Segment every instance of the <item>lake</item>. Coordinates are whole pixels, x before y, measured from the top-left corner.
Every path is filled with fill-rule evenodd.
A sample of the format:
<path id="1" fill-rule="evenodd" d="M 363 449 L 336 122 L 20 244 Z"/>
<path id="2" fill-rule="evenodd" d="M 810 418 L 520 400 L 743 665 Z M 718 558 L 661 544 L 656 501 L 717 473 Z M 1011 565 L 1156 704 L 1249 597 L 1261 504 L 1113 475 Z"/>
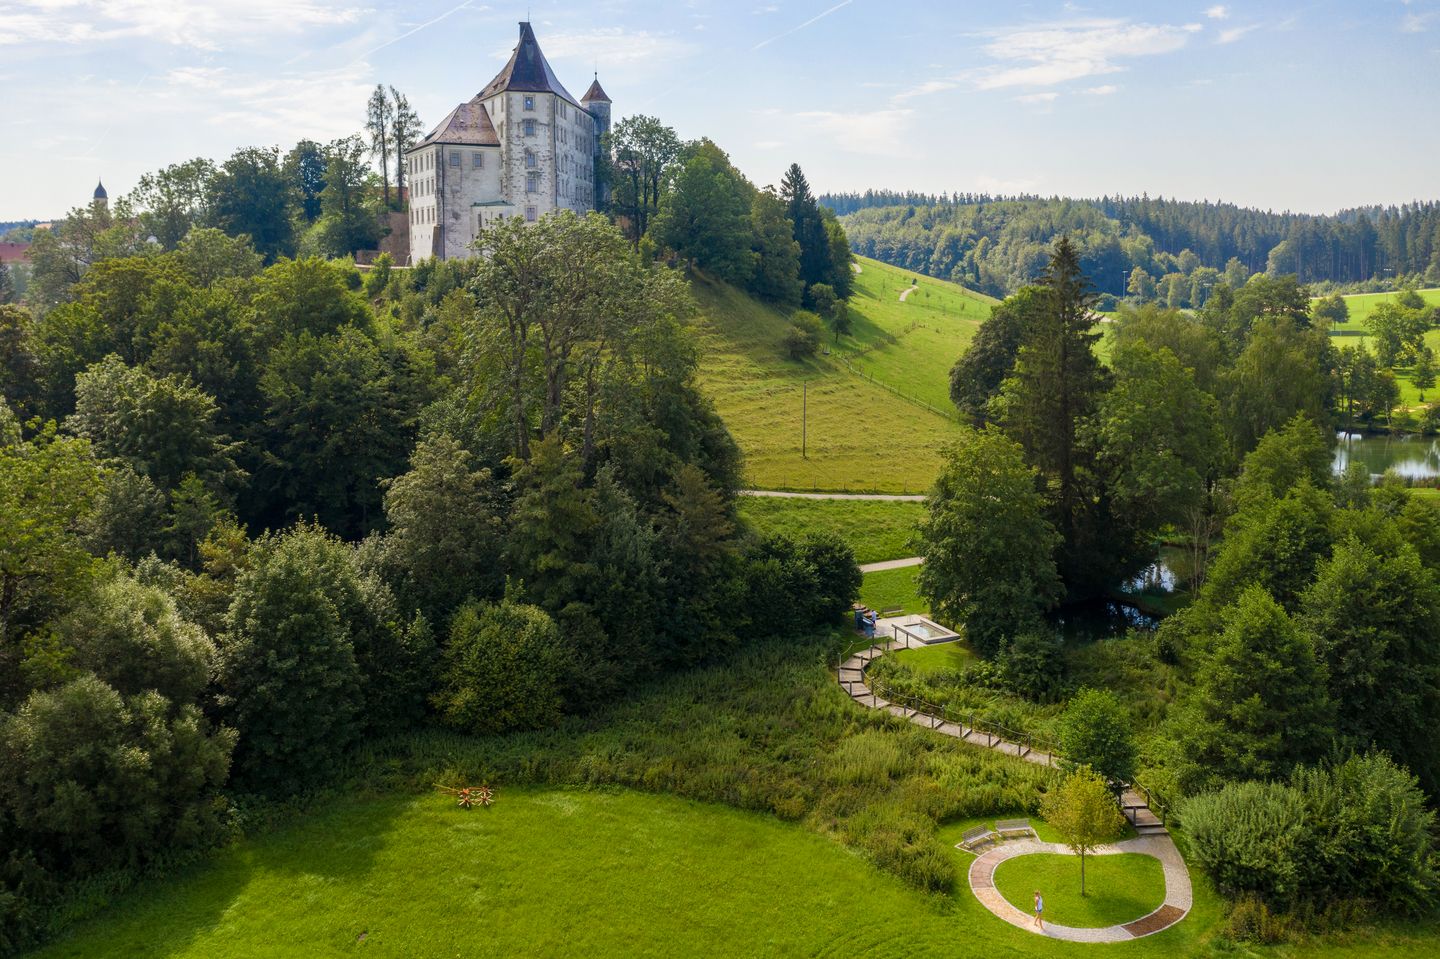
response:
<path id="1" fill-rule="evenodd" d="M 1361 464 L 1373 476 L 1393 470 L 1401 476 L 1411 479 L 1430 479 L 1440 477 L 1440 439 L 1415 435 L 1369 435 L 1342 432 L 1338 434 L 1333 463 L 1334 473 L 1342 474 L 1352 462 Z"/>

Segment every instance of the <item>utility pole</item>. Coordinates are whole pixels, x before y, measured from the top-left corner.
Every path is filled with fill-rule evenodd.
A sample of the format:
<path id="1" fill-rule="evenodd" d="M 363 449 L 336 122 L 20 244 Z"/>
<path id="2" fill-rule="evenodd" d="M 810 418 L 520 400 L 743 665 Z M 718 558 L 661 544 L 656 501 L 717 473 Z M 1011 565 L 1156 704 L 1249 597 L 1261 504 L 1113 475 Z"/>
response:
<path id="1" fill-rule="evenodd" d="M 802 459 L 808 459 L 807 450 L 808 406 L 808 381 L 802 381 Z"/>

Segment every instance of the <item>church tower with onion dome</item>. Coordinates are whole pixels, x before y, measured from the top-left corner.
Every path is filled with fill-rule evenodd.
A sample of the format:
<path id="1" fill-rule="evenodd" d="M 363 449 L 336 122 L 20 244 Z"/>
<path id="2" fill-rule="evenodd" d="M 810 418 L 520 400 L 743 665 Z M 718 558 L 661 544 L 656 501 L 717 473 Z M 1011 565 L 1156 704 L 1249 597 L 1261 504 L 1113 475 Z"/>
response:
<path id="1" fill-rule="evenodd" d="M 596 181 L 597 162 L 611 121 L 611 102 L 596 77 L 583 101 L 577 101 L 558 80 L 541 50 L 530 23 L 519 23 L 519 41 L 504 68 L 472 99 L 456 107 L 436 128 L 405 154 L 409 195 L 410 264 L 432 256 L 447 259 L 474 256 L 473 239 L 498 218 L 522 217 L 527 223 L 556 210 L 569 209 L 582 213 L 601 208 L 606 200 Z"/>

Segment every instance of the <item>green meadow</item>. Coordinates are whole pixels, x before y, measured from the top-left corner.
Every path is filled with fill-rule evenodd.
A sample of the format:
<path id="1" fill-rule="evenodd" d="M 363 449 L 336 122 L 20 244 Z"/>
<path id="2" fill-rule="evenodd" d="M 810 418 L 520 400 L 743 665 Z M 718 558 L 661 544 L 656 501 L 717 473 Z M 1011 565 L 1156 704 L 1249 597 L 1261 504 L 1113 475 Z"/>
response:
<path id="1" fill-rule="evenodd" d="M 781 534 L 796 540 L 810 533 L 828 532 L 837 536 L 854 549 L 857 563 L 864 564 L 914 556 L 916 527 L 924 511 L 923 503 L 867 500 L 815 500 L 745 496 L 739 499 L 739 514 L 753 529 L 762 534 Z"/>
<path id="2" fill-rule="evenodd" d="M 942 449 L 961 429 L 948 399 L 948 373 L 994 301 L 956 286 L 867 260 L 860 260 L 862 272 L 856 275 L 856 293 L 849 306 L 854 335 L 823 343 L 821 355 L 798 361 L 787 358 L 781 342 L 789 325 L 786 315 L 728 286 L 698 276 L 692 286 L 701 311 L 697 324 L 703 353 L 699 380 L 745 453 L 745 481 L 754 488 L 923 494 L 938 471 Z M 919 280 L 918 291 L 902 304 L 898 293 L 913 280 Z"/>

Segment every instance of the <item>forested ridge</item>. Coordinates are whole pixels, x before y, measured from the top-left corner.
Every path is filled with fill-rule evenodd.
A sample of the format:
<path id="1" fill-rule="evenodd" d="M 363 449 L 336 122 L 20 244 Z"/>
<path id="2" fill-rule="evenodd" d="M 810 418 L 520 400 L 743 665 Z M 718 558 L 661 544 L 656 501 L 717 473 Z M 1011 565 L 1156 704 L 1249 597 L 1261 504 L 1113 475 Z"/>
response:
<path id="1" fill-rule="evenodd" d="M 1068 234 L 1080 249 L 1084 268 L 1100 293 L 1146 300 L 1185 279 L 1183 296 L 1159 296 L 1172 305 L 1200 306 L 1221 273 L 1232 282 L 1252 273 L 1295 274 L 1304 284 L 1387 284 L 1408 279 L 1440 283 L 1440 202 L 1357 208 L 1329 216 L 1267 211 L 1214 202 L 1119 196 L 1091 200 L 1033 196 L 999 197 L 981 194 L 934 195 L 871 191 L 860 194 L 821 195 L 820 201 L 841 216 L 857 253 L 1003 296 L 1038 278 L 1056 238 Z M 1149 277 L 1136 283 L 1136 269 Z M 1203 270 L 1194 296 L 1197 269 Z"/>

